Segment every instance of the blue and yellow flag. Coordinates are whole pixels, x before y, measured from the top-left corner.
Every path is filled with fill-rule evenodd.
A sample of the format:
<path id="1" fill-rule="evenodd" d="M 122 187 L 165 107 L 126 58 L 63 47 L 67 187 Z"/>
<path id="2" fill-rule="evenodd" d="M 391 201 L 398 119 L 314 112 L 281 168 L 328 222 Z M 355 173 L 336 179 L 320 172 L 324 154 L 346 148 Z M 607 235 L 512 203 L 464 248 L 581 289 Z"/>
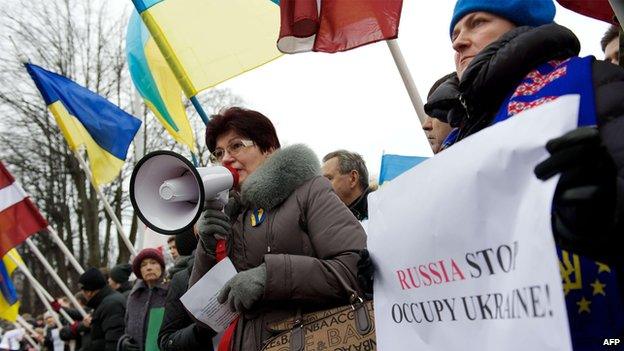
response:
<path id="1" fill-rule="evenodd" d="M 379 184 L 381 185 L 385 182 L 393 179 L 417 165 L 428 158 L 426 157 L 408 156 L 389 154 L 383 154 L 382 157 L 380 173 L 379 178 Z"/>
<path id="2" fill-rule="evenodd" d="M 169 66 L 137 12 L 133 11 L 129 21 L 126 39 L 126 50 L 128 65 L 132 80 L 135 86 L 147 105 L 155 115 L 159 121 L 176 141 L 187 146 L 192 152 L 196 153 L 195 138 L 182 102 L 182 90 Z"/>
<path id="3" fill-rule="evenodd" d="M 129 114 L 99 95 L 58 74 L 48 71 L 36 65 L 26 64 L 26 68 L 34 81 L 49 109 L 54 116 L 60 129 L 68 143 L 71 150 L 77 150 L 81 145 L 86 148 L 92 173 L 97 186 L 111 182 L 117 177 L 125 161 L 128 148 L 140 126 L 141 121 Z"/>
<path id="4" fill-rule="evenodd" d="M 214 86 L 226 80 L 271 61 L 281 55 L 275 46 L 279 31 L 280 17 L 280 8 L 267 0 L 133 0 L 134 5 L 169 65 L 187 97 L 192 98 L 200 91 Z"/>
<path id="5" fill-rule="evenodd" d="M 12 322 L 16 321 L 19 311 L 20 305 L 16 291 L 11 278 L 12 274 L 17 267 L 16 263 L 8 256 L 11 255 L 16 260 L 21 263 L 24 263 L 16 250 L 12 249 L 5 255 L 0 263 L 0 318 Z"/>

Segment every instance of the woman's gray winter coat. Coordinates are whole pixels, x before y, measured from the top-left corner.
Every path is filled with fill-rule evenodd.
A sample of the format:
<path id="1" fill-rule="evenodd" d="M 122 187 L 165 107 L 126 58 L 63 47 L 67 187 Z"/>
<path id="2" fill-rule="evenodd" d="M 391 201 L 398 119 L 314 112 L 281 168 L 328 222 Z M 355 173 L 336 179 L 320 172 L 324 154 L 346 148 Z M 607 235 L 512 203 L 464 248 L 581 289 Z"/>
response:
<path id="1" fill-rule="evenodd" d="M 143 280 L 139 279 L 135 284 L 127 299 L 125 319 L 125 333 L 124 337 L 131 337 L 142 351 L 145 346 L 145 341 L 148 325 L 150 310 L 154 308 L 164 308 L 167 294 L 167 288 L 160 283 L 150 289 Z"/>
<path id="2" fill-rule="evenodd" d="M 347 294 L 327 266 L 331 265 L 356 289 L 357 264 L 360 250 L 365 249 L 366 235 L 359 222 L 333 191 L 328 180 L 321 176 L 318 158 L 307 146 L 294 145 L 276 151 L 265 163 L 246 179 L 241 190 L 242 205 L 230 217 L 233 223 L 231 237 L 228 246 L 230 258 L 239 272 L 266 264 L 267 276 L 263 299 L 250 311 L 241 316 L 234 337 L 233 350 L 259 350 L 271 335 L 267 324 L 294 316 L 298 309 L 305 312 L 348 303 Z M 214 258 L 207 255 L 199 244 L 190 283 L 193 284 L 214 265 Z M 255 208 L 262 208 L 266 213 L 266 219 L 260 225 L 252 226 L 249 218 Z"/>

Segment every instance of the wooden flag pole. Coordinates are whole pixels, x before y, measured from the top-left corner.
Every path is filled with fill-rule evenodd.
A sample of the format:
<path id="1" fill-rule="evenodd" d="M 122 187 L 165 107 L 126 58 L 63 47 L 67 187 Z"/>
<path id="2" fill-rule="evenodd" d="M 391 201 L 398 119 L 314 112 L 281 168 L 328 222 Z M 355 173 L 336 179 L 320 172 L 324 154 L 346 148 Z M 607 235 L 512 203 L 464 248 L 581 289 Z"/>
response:
<path id="1" fill-rule="evenodd" d="M 142 159 L 145 155 L 145 147 L 147 143 L 147 135 L 146 130 L 147 126 L 145 114 L 142 113 L 141 106 L 141 97 L 136 89 L 132 89 L 131 104 L 133 115 L 137 116 L 141 116 L 143 124 L 135 136 L 134 149 L 135 159 L 138 160 Z M 143 243 L 145 231 L 145 227 L 139 218 L 135 240 L 135 247 L 137 251 L 143 250 Z"/>
<path id="2" fill-rule="evenodd" d="M 47 229 L 51 236 L 53 240 L 59 247 L 64 254 L 65 254 L 69 261 L 79 274 L 83 274 L 85 271 L 65 244 L 61 239 L 56 231 L 49 225 L 48 225 Z"/>
<path id="3" fill-rule="evenodd" d="M 401 51 L 395 38 L 391 40 L 387 40 L 386 42 L 399 72 L 412 103 L 421 125 L 425 122 L 426 115 L 424 110 L 424 106 L 419 93 L 413 80 Z"/>
<path id="4" fill-rule="evenodd" d="M 34 340 L 27 332 L 26 334 L 25 332 L 24 337 L 27 341 L 34 349 L 38 351 L 41 350 L 39 346 Z"/>
<path id="5" fill-rule="evenodd" d="M 36 334 L 36 332 L 33 328 L 21 315 L 17 315 L 17 322 L 23 326 L 26 330 L 34 334 Z"/>
<path id="6" fill-rule="evenodd" d="M 60 319 L 58 319 L 58 313 L 51 307 L 50 301 L 55 300 L 52 296 L 34 277 L 29 269 L 22 263 L 15 259 L 10 252 L 6 254 L 18 267 L 27 277 L 33 286 L 34 289 L 38 296 L 46 307 L 60 323 Z M 72 317 L 67 314 L 68 313 L 61 308 L 60 313 L 68 322 L 73 323 L 74 321 Z"/>
<path id="7" fill-rule="evenodd" d="M 32 284 L 35 291 L 37 295 L 48 311 L 50 311 L 55 321 L 56 325 L 60 328 L 63 328 L 59 318 L 57 313 L 55 312 L 50 303 L 46 297 L 43 292 L 44 291 L 51 297 L 34 277 L 28 268 L 22 263 L 20 263 L 10 252 L 6 254 L 18 267 L 26 276 Z"/>
<path id="8" fill-rule="evenodd" d="M 25 241 L 31 250 L 37 257 L 48 272 L 60 287 L 65 294 L 76 308 L 82 316 L 84 318 L 87 314 L 83 307 L 77 301 L 73 294 L 48 262 L 40 251 L 30 238 L 27 238 Z"/>
<path id="9" fill-rule="evenodd" d="M 106 211 L 116 226 L 118 234 L 122 240 L 133 258 L 137 253 L 125 232 L 123 228 L 121 223 L 115 214 L 107 200 L 101 190 L 96 184 L 92 175 L 84 159 L 80 154 L 79 150 L 74 150 L 74 155 L 78 160 L 81 167 L 89 179 L 98 196 L 103 203 Z"/>
<path id="10" fill-rule="evenodd" d="M 24 335 L 24 337 L 36 350 L 40 350 L 40 348 L 36 342 L 32 338 L 28 333 L 29 332 L 35 335 L 36 333 L 28 323 L 29 322 L 23 321 L 22 323 L 19 318 L 22 316 L 18 316 L 18 321 L 13 324 L 18 328 L 22 328 L 26 330 L 27 331 Z"/>

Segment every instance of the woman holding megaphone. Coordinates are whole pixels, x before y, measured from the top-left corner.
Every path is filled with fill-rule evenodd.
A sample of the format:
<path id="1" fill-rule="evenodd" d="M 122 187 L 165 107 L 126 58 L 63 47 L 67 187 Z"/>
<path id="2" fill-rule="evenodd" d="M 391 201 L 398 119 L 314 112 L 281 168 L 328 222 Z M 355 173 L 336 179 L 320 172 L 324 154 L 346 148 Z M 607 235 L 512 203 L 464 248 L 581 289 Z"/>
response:
<path id="1" fill-rule="evenodd" d="M 238 272 L 222 289 L 218 300 L 241 314 L 235 325 L 231 325 L 221 342 L 224 348 L 230 350 L 259 350 L 272 335 L 267 326 L 299 314 L 343 304 L 348 300 L 348 294 L 337 279 L 348 282 L 357 290 L 356 276 L 359 253 L 366 246 L 366 235 L 360 224 L 332 190 L 329 182 L 320 175 L 319 160 L 311 149 L 303 145 L 294 145 L 281 148 L 275 129 L 270 120 L 259 112 L 233 107 L 213 116 L 207 127 L 206 142 L 215 162 L 236 170 L 239 175 L 238 187 L 232 193 L 224 212 L 218 202 L 208 202 L 197 224 L 200 240 L 189 285 L 193 284 L 216 263 L 217 239 L 226 238 L 227 252 Z"/>

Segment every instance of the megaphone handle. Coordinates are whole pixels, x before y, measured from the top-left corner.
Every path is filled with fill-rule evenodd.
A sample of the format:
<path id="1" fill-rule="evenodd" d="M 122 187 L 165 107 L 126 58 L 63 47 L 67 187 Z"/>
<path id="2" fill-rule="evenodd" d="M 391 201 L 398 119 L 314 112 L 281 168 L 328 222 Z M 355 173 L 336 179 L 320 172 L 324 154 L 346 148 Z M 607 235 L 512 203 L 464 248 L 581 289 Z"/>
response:
<path id="1" fill-rule="evenodd" d="M 227 257 L 226 240 L 217 240 L 216 248 L 215 253 L 216 251 L 216 255 L 217 263 L 226 257 Z"/>

